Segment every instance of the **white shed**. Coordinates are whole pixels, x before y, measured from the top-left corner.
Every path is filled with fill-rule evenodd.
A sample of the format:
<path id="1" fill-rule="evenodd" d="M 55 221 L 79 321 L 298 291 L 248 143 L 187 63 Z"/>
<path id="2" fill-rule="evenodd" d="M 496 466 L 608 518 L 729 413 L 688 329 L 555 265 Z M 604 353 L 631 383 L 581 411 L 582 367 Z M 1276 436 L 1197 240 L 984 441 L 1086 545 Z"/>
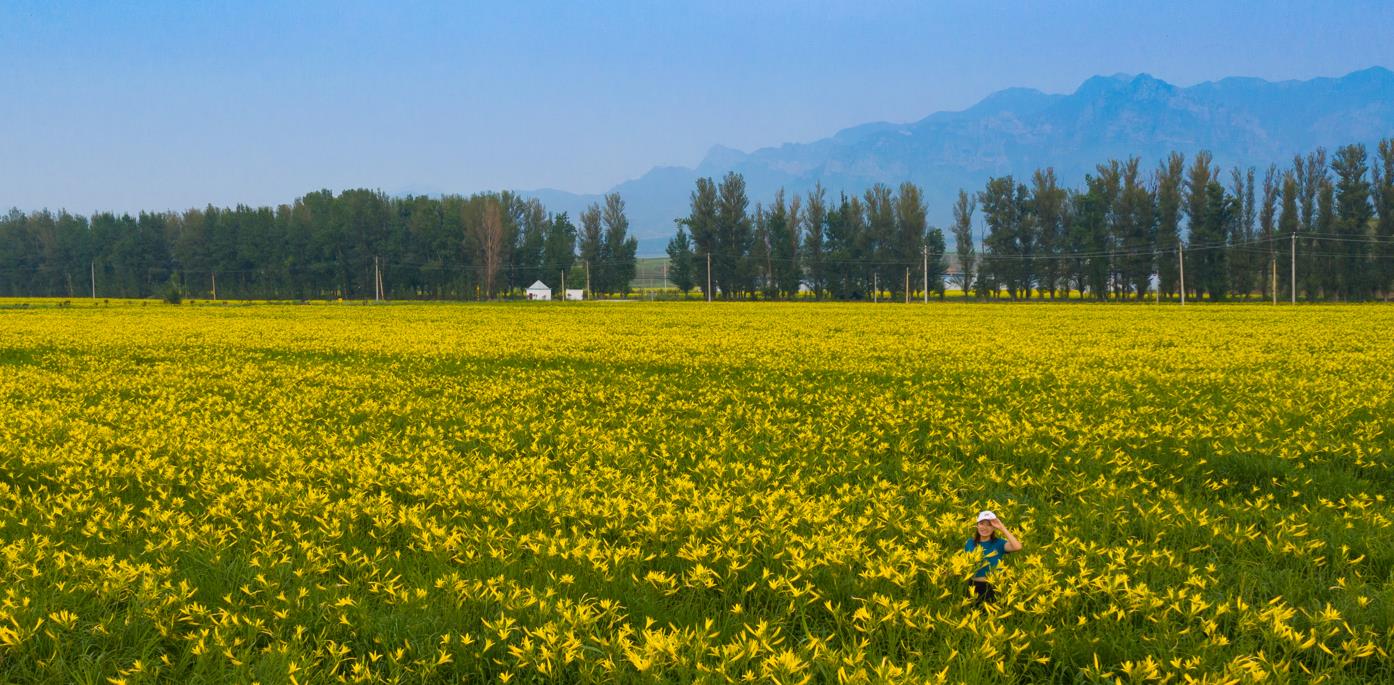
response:
<path id="1" fill-rule="evenodd" d="M 582 289 L 567 289 L 564 294 L 564 299 L 570 301 L 578 301 L 583 300 L 584 290 Z"/>
<path id="2" fill-rule="evenodd" d="M 537 280 L 532 285 L 527 288 L 526 293 L 528 300 L 551 300 L 552 290 L 541 281 Z"/>

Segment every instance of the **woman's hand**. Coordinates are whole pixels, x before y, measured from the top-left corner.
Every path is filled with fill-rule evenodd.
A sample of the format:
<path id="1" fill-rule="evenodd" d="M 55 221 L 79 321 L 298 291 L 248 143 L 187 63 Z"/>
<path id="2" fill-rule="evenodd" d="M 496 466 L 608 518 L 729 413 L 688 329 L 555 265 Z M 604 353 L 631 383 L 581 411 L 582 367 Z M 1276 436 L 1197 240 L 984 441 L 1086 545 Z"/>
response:
<path id="1" fill-rule="evenodd" d="M 1015 552 L 1021 550 L 1022 546 L 1018 539 L 1004 526 L 999 519 L 991 519 L 991 525 L 995 530 L 999 531 L 1003 534 L 1007 542 L 1003 549 L 1007 552 Z"/>

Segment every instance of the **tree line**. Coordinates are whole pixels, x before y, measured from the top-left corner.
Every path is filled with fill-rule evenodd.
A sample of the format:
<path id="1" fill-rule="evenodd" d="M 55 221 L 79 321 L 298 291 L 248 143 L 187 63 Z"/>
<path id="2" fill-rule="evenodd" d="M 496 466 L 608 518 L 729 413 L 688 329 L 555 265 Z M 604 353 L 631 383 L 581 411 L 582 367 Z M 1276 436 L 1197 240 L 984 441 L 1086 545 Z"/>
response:
<path id="1" fill-rule="evenodd" d="M 668 246 L 669 278 L 683 293 L 693 288 L 725 298 L 790 298 L 804 291 L 836 299 L 870 299 L 882 291 L 896 297 L 925 287 L 942 294 L 946 244 L 942 230 L 928 225 L 921 189 L 912 183 L 902 183 L 896 191 L 879 183 L 859 197 L 842 194 L 833 202 L 820 184 L 806 195 L 787 198 L 781 189 L 768 206 L 757 204 L 751 212 L 743 177 L 732 171 L 718 184 L 709 178 L 697 179 L 689 216 L 677 220 L 678 232 Z"/>
<path id="2" fill-rule="evenodd" d="M 731 172 L 718 183 L 702 177 L 691 194 L 689 215 L 677 220 L 678 232 L 668 246 L 670 278 L 678 289 L 726 299 L 808 297 L 842 299 L 900 298 L 906 291 L 944 293 L 946 280 L 969 298 L 1177 299 L 1184 296 L 1213 300 L 1278 297 L 1351 301 L 1394 296 L 1394 138 L 1379 142 L 1373 165 L 1363 144 L 1341 146 L 1329 159 L 1324 148 L 1296 156 L 1289 167 L 1269 166 L 1259 180 L 1253 167 L 1222 172 L 1204 150 L 1190 159 L 1173 152 L 1148 173 L 1137 157 L 1100 163 L 1079 188 L 1064 188 L 1050 168 L 1035 171 L 1027 183 L 1010 175 L 990 178 L 980 192 L 959 191 L 950 228 L 955 246 L 950 267 L 945 257 L 945 232 L 927 224 L 921 189 L 907 182 L 895 190 L 878 183 L 859 197 L 842 194 L 833 202 L 819 184 L 803 197 L 778 191 L 770 204 L 750 210 L 743 177 Z"/>
<path id="3" fill-rule="evenodd" d="M 538 279 L 559 290 L 564 273 L 569 287 L 590 287 L 594 293 L 627 293 L 635 272 L 637 241 L 630 235 L 624 200 L 614 193 L 580 213 L 578 227 L 566 213 L 549 213 L 539 201 L 508 192 L 460 195 L 391 197 L 376 191 L 359 189 L 340 192 L 316 191 L 281 206 L 189 209 L 183 212 L 141 212 L 135 216 L 102 212 L 87 217 L 63 211 L 10 212 L 0 218 L 0 296 L 108 297 L 137 298 L 164 295 L 253 299 L 368 298 L 376 294 L 379 273 L 384 296 L 397 298 L 486 299 L 521 290 Z"/>
<path id="4" fill-rule="evenodd" d="M 948 230 L 929 225 L 922 189 L 911 183 L 875 185 L 861 194 L 832 196 L 819 184 L 803 195 L 777 191 L 769 202 L 751 204 L 742 175 L 698 179 L 668 249 L 668 279 L 678 290 L 727 299 L 897 299 L 927 291 L 943 298 L 947 285 L 980 299 L 1237 299 L 1273 297 L 1352 301 L 1394 296 L 1394 138 L 1378 142 L 1373 160 L 1362 144 L 1298 155 L 1285 167 L 1219 169 L 1207 151 L 1189 158 L 1175 152 L 1147 171 L 1137 157 L 1100 163 L 1076 188 L 1063 187 L 1050 167 L 1035 171 L 1028 180 L 994 176 L 978 192 L 959 191 Z M 486 299 L 517 292 L 536 280 L 604 293 L 627 294 L 636 272 L 636 249 L 621 196 L 611 193 L 573 219 L 513 192 L 395 198 L 369 190 L 323 191 L 274 207 L 209 208 L 160 213 L 73 215 L 65 211 L 11 212 L 0 218 L 0 296 L 145 297 L 171 291 L 227 298 L 372 298 L 381 272 L 384 295 L 394 298 Z"/>

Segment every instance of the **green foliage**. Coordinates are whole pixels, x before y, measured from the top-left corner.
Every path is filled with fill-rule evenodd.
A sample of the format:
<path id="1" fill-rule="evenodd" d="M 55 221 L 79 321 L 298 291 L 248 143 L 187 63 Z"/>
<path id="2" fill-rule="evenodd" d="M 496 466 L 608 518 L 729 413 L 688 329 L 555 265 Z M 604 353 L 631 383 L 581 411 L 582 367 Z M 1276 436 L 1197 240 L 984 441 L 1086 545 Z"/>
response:
<path id="1" fill-rule="evenodd" d="M 982 208 L 987 230 L 984 240 L 983 268 L 990 274 L 993 281 L 1005 287 L 1012 299 L 1029 298 L 1034 281 L 1032 256 L 1035 243 L 1031 217 L 1028 210 L 1028 192 L 1025 186 L 1017 184 L 1011 175 L 989 179 L 985 188 L 978 196 Z"/>
<path id="2" fill-rule="evenodd" d="M 750 252 L 746 257 L 752 273 L 752 292 L 759 292 L 764 299 L 775 299 L 777 295 L 776 285 L 773 278 L 769 239 L 769 231 L 771 219 L 771 213 L 767 211 L 758 203 L 752 219 L 753 233 Z"/>
<path id="3" fill-rule="evenodd" d="M 802 278 L 799 259 L 799 247 L 801 242 L 802 200 L 798 195 L 794 196 L 786 208 L 783 189 L 776 193 L 776 199 L 767 222 L 767 242 L 769 246 L 770 277 L 773 291 L 777 297 L 789 298 L 797 295 Z"/>
<path id="4" fill-rule="evenodd" d="M 539 279 L 560 289 L 563 272 L 570 286 L 589 282 L 594 293 L 627 294 L 636 275 L 637 247 L 621 197 L 613 192 L 581 213 L 579 231 L 566 214 L 550 215 L 541 203 L 508 191 L 470 195 L 391 197 L 359 188 L 342 192 L 316 191 L 283 206 L 188 209 L 181 213 L 93 214 L 11 211 L 0 217 L 0 296 L 148 298 L 162 294 L 171 275 L 179 272 L 187 296 L 216 299 L 371 298 L 380 270 L 388 299 L 431 298 L 474 299 L 510 293 Z M 1168 299 L 1180 295 L 1184 253 L 1186 290 L 1212 300 L 1270 294 L 1276 270 L 1278 293 L 1314 299 L 1356 300 L 1391 297 L 1394 287 L 1394 138 L 1380 142 L 1373 166 L 1363 145 L 1344 145 L 1329 161 L 1323 148 L 1295 158 L 1290 169 L 1268 168 L 1257 200 L 1255 169 L 1233 169 L 1226 189 L 1206 150 L 1186 160 L 1173 152 L 1147 177 L 1138 158 L 1100 163 L 1079 189 L 1061 187 L 1053 169 L 1036 170 L 1029 187 L 1010 176 L 989 179 L 978 192 L 961 191 L 953 209 L 957 287 L 985 298 L 1046 296 L 1144 299 L 1155 285 Z M 820 183 L 804 196 L 786 197 L 783 188 L 752 214 L 744 176 L 730 171 L 717 183 L 707 176 L 696 180 L 688 215 L 675 221 L 688 242 L 686 264 L 673 273 L 680 290 L 710 287 L 723 298 L 797 298 L 805 288 L 816 298 L 867 300 L 876 286 L 893 301 L 924 286 L 922 264 L 929 230 L 922 190 L 912 183 L 880 184 L 830 203 Z M 972 216 L 981 207 L 984 222 L 979 255 Z"/>
<path id="5" fill-rule="evenodd" d="M 1375 272 L 1375 289 L 1387 299 L 1394 297 L 1394 138 L 1381 140 L 1378 146 L 1378 161 L 1372 168 L 1373 186 L 1372 190 L 1374 209 L 1377 219 L 1375 237 L 1378 241 L 1374 256 L 1379 260 Z"/>
<path id="6" fill-rule="evenodd" d="M 945 292 L 945 281 L 944 277 L 947 266 L 945 237 L 941 228 L 931 228 L 928 232 L 925 239 L 925 265 L 923 277 L 928 280 L 922 285 L 927 291 L 937 293 L 942 300 Z"/>
<path id="7" fill-rule="evenodd" d="M 976 208 L 976 198 L 961 189 L 954 207 L 954 222 L 953 227 L 959 270 L 955 279 L 961 291 L 966 297 L 975 284 L 977 269 L 977 257 L 974 238 L 972 232 L 972 217 Z"/>
<path id="8" fill-rule="evenodd" d="M 1335 207 L 1333 232 L 1340 241 L 1327 249 L 1335 254 L 1330 289 L 1342 299 L 1353 300 L 1368 296 L 1374 290 L 1369 266 L 1370 224 L 1374 216 L 1370 202 L 1371 187 L 1366 178 L 1368 171 L 1367 154 L 1363 145 L 1354 144 L 1340 147 L 1333 158 L 1331 167 L 1336 177 L 1333 191 Z"/>
<path id="9" fill-rule="evenodd" d="M 168 304 L 181 304 L 184 296 L 184 288 L 179 276 L 178 272 L 174 272 L 170 276 L 165 286 L 163 294 L 163 301 Z"/>
<path id="10" fill-rule="evenodd" d="M 581 228 L 579 239 L 579 257 L 585 270 L 589 290 L 593 292 L 607 292 L 608 282 L 606 267 L 608 257 L 599 204 L 592 203 L 580 214 Z"/>
<path id="11" fill-rule="evenodd" d="M 1059 186 L 1053 169 L 1037 170 L 1033 175 L 1029 210 L 1034 219 L 1032 226 L 1036 232 L 1035 243 L 1035 253 L 1039 260 L 1036 269 L 1036 287 L 1043 297 L 1047 291 L 1053 300 L 1058 289 L 1068 287 L 1064 282 L 1066 271 L 1060 257 L 1064 250 L 1068 227 L 1068 192 Z"/>
<path id="12" fill-rule="evenodd" d="M 695 285 L 695 265 L 691 242 L 684 228 L 680 226 L 674 238 L 669 242 L 666 250 L 669 260 L 668 280 L 683 294 L 687 294 Z"/>
<path id="13" fill-rule="evenodd" d="M 279 207 L 196 208 L 180 212 L 126 214 L 96 213 L 90 219 L 66 213 L 12 211 L 0 217 L 0 296 L 88 297 L 95 287 L 99 297 L 138 298 L 164 296 L 171 274 L 179 272 L 184 296 L 212 299 L 215 283 L 219 299 L 371 298 L 375 284 L 374 262 L 380 266 L 389 299 L 432 298 L 473 299 L 489 293 L 483 282 L 487 271 L 493 273 L 495 289 L 517 289 L 539 279 L 552 284 L 576 262 L 576 229 L 565 215 L 550 216 L 540 202 L 509 192 L 470 195 L 390 197 L 379 192 L 357 189 L 335 194 L 326 190 L 313 192 Z M 632 259 L 638 244 L 627 236 L 618 236 L 613 252 Z M 485 231 L 486 206 L 497 206 L 497 230 Z M 624 277 L 624 263 L 611 270 L 612 279 Z"/>
<path id="14" fill-rule="evenodd" d="M 555 280 L 559 296 L 565 296 L 560 291 L 563 279 L 561 274 L 571 271 L 576 261 L 576 249 L 577 231 L 566 213 L 562 212 L 553 216 L 547 227 L 542 253 L 541 278 L 549 283 Z M 567 284 L 573 288 L 577 287 L 577 282 L 573 279 Z"/>
<path id="15" fill-rule="evenodd" d="M 1180 223 L 1184 185 L 1184 157 L 1179 153 L 1172 152 L 1160 165 L 1156 172 L 1156 251 L 1158 283 L 1162 293 L 1174 298 L 1180 294 L 1181 246 Z"/>
<path id="16" fill-rule="evenodd" d="M 820 299 L 826 294 L 828 267 L 825 261 L 825 230 L 828 217 L 825 190 L 819 181 L 807 195 L 807 205 L 803 219 L 804 231 L 800 262 L 806 280 L 815 297 Z"/>
<path id="17" fill-rule="evenodd" d="M 730 172 L 723 179 L 718 188 L 715 219 L 715 242 L 713 256 L 713 267 L 714 287 L 727 299 L 748 295 L 754 289 L 755 267 L 749 257 L 754 241 L 754 233 L 751 219 L 747 212 L 749 202 L 744 179 L 739 173 Z"/>
<path id="18" fill-rule="evenodd" d="M 624 202 L 618 193 L 610 193 L 605 196 L 605 206 L 603 217 L 605 227 L 603 256 L 604 292 L 617 292 L 624 295 L 630 292 L 630 284 L 635 276 L 636 264 L 637 240 L 628 235 L 629 222 L 626 216 Z"/>
<path id="19" fill-rule="evenodd" d="M 1115 287 L 1120 297 L 1126 297 L 1129 293 L 1142 300 L 1150 290 L 1151 277 L 1154 272 L 1154 249 L 1156 241 L 1155 200 L 1139 172 L 1140 160 L 1134 157 L 1123 164 L 1122 182 L 1118 204 L 1112 216 L 1112 239 L 1117 251 L 1113 266 L 1116 273 Z"/>

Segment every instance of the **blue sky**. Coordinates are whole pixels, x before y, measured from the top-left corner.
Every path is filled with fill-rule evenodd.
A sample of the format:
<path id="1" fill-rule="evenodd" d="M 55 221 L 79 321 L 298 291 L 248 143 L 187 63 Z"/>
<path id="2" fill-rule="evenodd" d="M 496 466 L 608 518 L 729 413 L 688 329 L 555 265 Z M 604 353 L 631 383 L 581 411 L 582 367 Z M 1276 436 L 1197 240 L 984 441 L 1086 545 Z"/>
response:
<path id="1" fill-rule="evenodd" d="M 133 211 L 238 204 L 278 204 L 317 188 L 371 187 L 387 191 L 470 192 L 484 189 L 549 187 L 595 193 L 658 165 L 695 165 L 713 143 L 744 149 L 824 137 L 844 127 L 876 120 L 912 121 L 935 111 L 965 108 L 995 90 L 1018 85 L 1067 93 L 1092 74 L 1147 72 L 1181 86 L 1238 74 L 1274 80 L 1334 76 L 1373 65 L 1394 67 L 1394 3 L 1360 2 L 1125 3 L 731 2 L 629 2 L 578 3 L 138 2 L 77 3 L 6 0 L 0 4 L 0 207 Z"/>

